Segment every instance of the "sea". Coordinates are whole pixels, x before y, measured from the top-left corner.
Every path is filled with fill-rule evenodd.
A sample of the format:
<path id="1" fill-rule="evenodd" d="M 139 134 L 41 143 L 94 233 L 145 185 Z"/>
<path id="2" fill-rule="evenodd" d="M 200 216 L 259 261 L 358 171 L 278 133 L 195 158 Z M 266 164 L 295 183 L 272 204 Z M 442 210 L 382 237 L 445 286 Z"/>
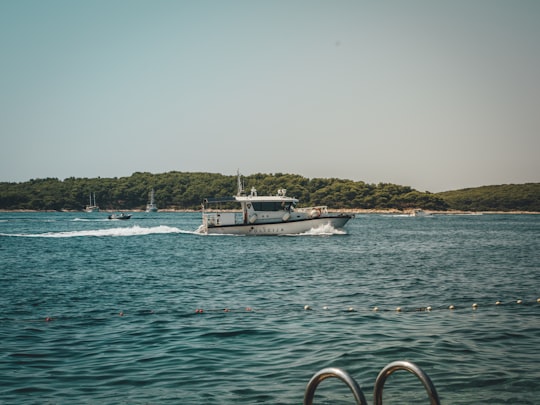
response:
<path id="1" fill-rule="evenodd" d="M 379 372 L 393 361 L 411 361 L 431 379 L 442 404 L 540 404 L 540 215 L 433 215 L 426 217 L 383 214 L 358 214 L 342 231 L 326 227 L 295 236 L 210 236 L 196 233 L 201 221 L 201 213 L 135 212 L 129 221 L 107 220 L 107 213 L 39 213 L 1 212 L 0 217 L 0 404 L 302 404 L 307 383 L 319 371 L 332 366 L 346 372 L 358 383 L 369 403 L 373 403 L 373 390 Z M 408 370 L 398 370 L 387 378 L 383 393 L 383 404 L 430 404 L 422 382 Z M 351 404 L 355 401 L 347 385 L 338 378 L 327 378 L 316 387 L 314 404 Z"/>

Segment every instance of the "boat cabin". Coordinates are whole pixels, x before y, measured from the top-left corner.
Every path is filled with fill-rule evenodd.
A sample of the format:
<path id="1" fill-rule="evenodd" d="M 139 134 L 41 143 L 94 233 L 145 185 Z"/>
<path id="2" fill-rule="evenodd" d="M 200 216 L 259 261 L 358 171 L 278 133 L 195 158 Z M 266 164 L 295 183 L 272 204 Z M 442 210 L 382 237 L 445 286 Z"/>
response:
<path id="1" fill-rule="evenodd" d="M 204 199 L 203 210 L 204 204 L 236 202 L 240 204 L 240 213 L 230 212 L 209 213 L 203 214 L 208 226 L 222 226 L 240 224 L 269 223 L 288 221 L 293 213 L 298 202 L 298 199 L 291 197 L 286 197 L 286 189 L 279 189 L 275 196 L 258 196 L 256 188 L 252 188 L 249 195 L 242 193 L 236 196 L 219 199 Z"/>

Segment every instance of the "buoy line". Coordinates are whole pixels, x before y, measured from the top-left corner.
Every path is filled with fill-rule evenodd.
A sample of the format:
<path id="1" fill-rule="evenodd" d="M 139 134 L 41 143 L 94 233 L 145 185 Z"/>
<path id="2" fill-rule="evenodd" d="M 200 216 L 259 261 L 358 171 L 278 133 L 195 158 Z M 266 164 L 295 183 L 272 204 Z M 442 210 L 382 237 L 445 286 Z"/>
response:
<path id="1" fill-rule="evenodd" d="M 457 305 L 451 304 L 447 306 L 438 306 L 434 307 L 430 306 L 416 307 L 407 307 L 397 306 L 393 308 L 374 306 L 369 309 L 363 308 L 358 309 L 352 306 L 341 310 L 345 312 L 367 312 L 365 311 L 374 312 L 430 312 L 436 310 L 448 310 L 452 311 L 465 309 L 469 308 L 473 310 L 477 310 L 481 308 L 486 308 L 492 306 L 528 305 L 540 304 L 540 297 L 534 301 L 526 301 L 519 299 L 505 302 L 498 300 L 493 303 L 481 305 L 475 302 L 470 305 Z M 309 305 L 305 305 L 304 310 L 310 311 L 314 309 Z M 322 306 L 323 311 L 329 310 L 329 306 Z"/>
<path id="2" fill-rule="evenodd" d="M 475 302 L 470 305 L 457 305 L 451 304 L 446 306 L 444 305 L 434 306 L 412 307 L 397 306 L 392 308 L 376 306 L 368 308 L 358 308 L 351 306 L 338 308 L 325 305 L 319 308 L 316 308 L 311 305 L 303 305 L 303 311 L 313 311 L 320 310 L 324 312 L 330 311 L 347 312 L 428 312 L 440 310 L 449 310 L 451 311 L 467 309 L 477 310 L 481 308 L 486 308 L 492 306 L 529 305 L 540 304 L 540 298 L 535 300 L 527 301 L 520 299 L 505 302 L 498 300 L 489 304 L 480 304 Z M 195 313 L 200 314 L 205 313 L 234 312 L 251 311 L 260 313 L 263 312 L 270 312 L 265 308 L 255 309 L 249 308 L 243 309 L 236 309 L 230 308 L 205 310 L 200 308 L 196 309 Z"/>
<path id="3" fill-rule="evenodd" d="M 520 299 L 505 301 L 498 300 L 494 302 L 481 304 L 474 302 L 471 304 L 461 304 L 457 305 L 453 304 L 434 306 L 423 306 L 419 307 L 407 306 L 384 307 L 375 305 L 371 307 L 356 307 L 352 306 L 344 307 L 332 307 L 328 305 L 324 305 L 316 308 L 307 304 L 302 307 L 303 311 L 308 312 L 315 312 L 319 311 L 326 312 L 356 313 L 361 312 L 367 313 L 388 312 L 400 313 L 443 311 L 455 311 L 468 309 L 473 311 L 477 311 L 484 308 L 495 307 L 510 307 L 531 306 L 536 304 L 540 304 L 540 298 L 537 299 L 528 301 Z M 280 311 L 274 309 L 262 308 L 253 308 L 248 306 L 240 308 L 231 308 L 227 307 L 206 309 L 202 308 L 196 308 L 193 312 L 185 313 L 181 313 L 182 316 L 191 315 L 229 313 L 267 313 L 272 312 L 279 313 Z M 141 316 L 147 316 L 161 313 L 150 309 L 145 309 L 132 312 L 121 310 L 111 315 L 118 317 Z M 20 321 L 35 322 L 50 322 L 62 319 L 62 316 L 46 316 L 39 319 L 20 319 Z M 97 318 L 95 320 L 106 320 L 111 318 L 106 316 Z M 12 321 L 16 319 L 3 318 L 0 322 L 5 321 Z"/>

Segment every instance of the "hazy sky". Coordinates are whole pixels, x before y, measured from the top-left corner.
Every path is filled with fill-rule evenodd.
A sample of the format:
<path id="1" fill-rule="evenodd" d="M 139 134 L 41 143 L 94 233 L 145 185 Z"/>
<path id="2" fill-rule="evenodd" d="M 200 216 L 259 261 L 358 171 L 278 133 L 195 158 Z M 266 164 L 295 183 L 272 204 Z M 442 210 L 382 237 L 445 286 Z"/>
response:
<path id="1" fill-rule="evenodd" d="M 0 181 L 19 181 L 47 177 L 122 177 L 137 172 L 199 171 L 228 174 L 292 173 L 310 177 L 336 177 L 373 183 L 390 182 L 433 192 L 491 184 L 540 182 L 540 0 L 363 1 L 359 0 L 214 0 L 173 1 L 153 0 L 2 0 L 0 8 Z"/>

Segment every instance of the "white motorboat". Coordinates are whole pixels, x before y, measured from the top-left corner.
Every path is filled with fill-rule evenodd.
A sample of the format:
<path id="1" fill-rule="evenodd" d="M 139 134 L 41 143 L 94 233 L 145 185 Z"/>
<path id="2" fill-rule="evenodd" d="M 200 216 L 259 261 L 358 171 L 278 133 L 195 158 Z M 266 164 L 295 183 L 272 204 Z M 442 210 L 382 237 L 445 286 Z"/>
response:
<path id="1" fill-rule="evenodd" d="M 252 188 L 250 194 L 246 195 L 240 176 L 238 174 L 238 192 L 236 196 L 221 198 L 205 199 L 202 205 L 202 225 L 198 228 L 198 233 L 209 234 L 257 235 L 274 235 L 301 234 L 320 227 L 330 226 L 336 229 L 342 228 L 354 215 L 350 214 L 329 212 L 327 206 L 318 206 L 306 208 L 297 208 L 298 198 L 286 196 L 286 189 L 280 189 L 275 196 L 259 196 L 256 189 Z M 240 205 L 240 210 L 229 212 L 220 210 L 216 212 L 207 212 L 208 205 L 217 203 L 234 203 Z"/>
<path id="2" fill-rule="evenodd" d="M 155 205 L 154 196 L 154 189 L 152 189 L 150 193 L 150 200 L 148 204 L 146 206 L 146 212 L 157 212 L 158 210 L 156 203 Z"/>
<path id="3" fill-rule="evenodd" d="M 417 217 L 422 217 L 431 216 L 431 214 L 421 209 L 414 209 L 413 211 L 412 209 L 410 216 Z"/>
<path id="4" fill-rule="evenodd" d="M 95 194 L 94 192 L 93 196 L 90 193 L 89 202 L 89 206 L 88 204 L 85 208 L 85 211 L 90 213 L 93 212 L 99 212 L 100 210 L 98 205 L 97 207 Z M 93 201 L 92 198 L 92 196 L 93 197 Z"/>

